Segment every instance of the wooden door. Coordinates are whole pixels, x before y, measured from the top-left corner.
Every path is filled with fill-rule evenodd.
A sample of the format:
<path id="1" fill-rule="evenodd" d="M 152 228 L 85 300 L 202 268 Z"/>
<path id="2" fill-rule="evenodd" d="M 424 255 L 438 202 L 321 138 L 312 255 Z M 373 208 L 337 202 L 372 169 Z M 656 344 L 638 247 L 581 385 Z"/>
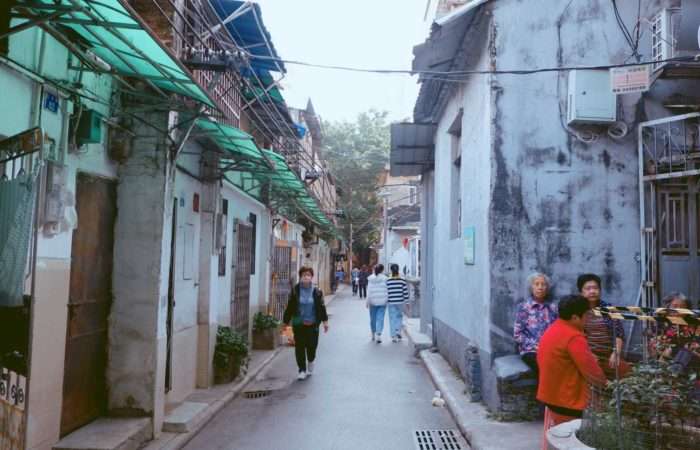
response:
<path id="1" fill-rule="evenodd" d="M 231 324 L 234 329 L 246 336 L 248 335 L 249 321 L 250 291 L 250 277 L 252 273 L 252 255 L 255 250 L 253 246 L 253 225 L 238 221 L 236 224 L 236 254 L 234 266 L 234 276 L 232 292 L 231 311 Z"/>
<path id="2" fill-rule="evenodd" d="M 112 295 L 112 280 L 114 230 L 116 215 L 116 182 L 80 173 L 77 177 L 76 199 L 78 219 L 78 227 L 73 233 L 67 331 L 61 424 L 61 435 L 65 435 L 95 419 L 106 412 L 107 400 L 105 375 L 107 358 L 108 320 Z"/>

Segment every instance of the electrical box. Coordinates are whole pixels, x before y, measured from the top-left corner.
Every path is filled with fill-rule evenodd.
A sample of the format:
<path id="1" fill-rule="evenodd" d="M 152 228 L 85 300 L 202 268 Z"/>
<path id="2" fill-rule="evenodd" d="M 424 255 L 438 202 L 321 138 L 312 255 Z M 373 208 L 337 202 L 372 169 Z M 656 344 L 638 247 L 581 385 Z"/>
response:
<path id="1" fill-rule="evenodd" d="M 76 136 L 76 140 L 79 146 L 90 143 L 100 143 L 102 140 L 102 117 L 97 111 L 86 109 L 81 113 Z"/>
<path id="2" fill-rule="evenodd" d="M 615 122 L 617 118 L 617 96 L 612 92 L 610 74 L 608 70 L 572 70 L 569 75 L 568 110 L 567 121 L 569 125 L 584 124 L 606 124 Z"/>

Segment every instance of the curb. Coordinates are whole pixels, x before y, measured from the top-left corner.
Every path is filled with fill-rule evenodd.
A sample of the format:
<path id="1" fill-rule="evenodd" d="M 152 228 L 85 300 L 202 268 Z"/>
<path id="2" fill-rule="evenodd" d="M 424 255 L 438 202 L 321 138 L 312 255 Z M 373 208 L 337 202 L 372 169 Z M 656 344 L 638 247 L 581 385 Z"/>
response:
<path id="1" fill-rule="evenodd" d="M 182 448 L 194 438 L 214 417 L 219 412 L 229 403 L 264 369 L 277 357 L 284 347 L 279 347 L 265 359 L 264 359 L 260 365 L 253 370 L 247 372 L 244 378 L 234 386 L 222 397 L 211 404 L 203 413 L 201 421 L 195 425 L 192 430 L 186 433 L 179 434 L 167 442 L 164 442 L 160 448 L 170 450 L 178 450 Z M 158 439 L 144 443 L 146 447 L 157 443 Z"/>
<path id="2" fill-rule="evenodd" d="M 467 440 L 469 445 L 472 450 L 477 450 L 481 447 L 475 445 L 473 433 L 465 427 L 467 420 L 462 414 L 460 410 L 457 406 L 457 400 L 452 391 L 447 385 L 445 380 L 439 375 L 439 371 L 434 365 L 432 360 L 427 357 L 429 350 L 421 350 L 418 354 L 426 368 L 433 382 L 442 395 L 448 409 L 457 424 L 459 430 Z"/>

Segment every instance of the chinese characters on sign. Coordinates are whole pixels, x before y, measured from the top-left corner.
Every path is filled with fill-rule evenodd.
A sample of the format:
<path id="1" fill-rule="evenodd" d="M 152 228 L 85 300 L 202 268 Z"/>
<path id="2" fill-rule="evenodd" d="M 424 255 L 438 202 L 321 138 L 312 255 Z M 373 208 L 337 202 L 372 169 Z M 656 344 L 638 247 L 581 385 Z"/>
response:
<path id="1" fill-rule="evenodd" d="M 611 86 L 613 94 L 626 94 L 644 92 L 648 91 L 650 87 L 650 65 L 644 65 L 642 66 L 635 66 L 614 68 L 610 69 L 611 81 Z"/>

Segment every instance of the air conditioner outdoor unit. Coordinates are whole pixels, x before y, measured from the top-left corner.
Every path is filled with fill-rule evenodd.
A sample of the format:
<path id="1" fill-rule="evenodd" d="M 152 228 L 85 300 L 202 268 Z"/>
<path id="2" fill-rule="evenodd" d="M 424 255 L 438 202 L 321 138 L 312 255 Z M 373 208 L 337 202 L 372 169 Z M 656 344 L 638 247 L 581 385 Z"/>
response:
<path id="1" fill-rule="evenodd" d="M 667 61 L 671 58 L 694 57 L 698 54 L 699 45 L 698 38 L 698 28 L 700 24 L 700 3 L 685 0 L 680 8 L 666 8 L 662 10 L 651 20 L 652 60 L 657 62 L 652 65 L 652 69 L 657 76 L 664 75 L 670 77 L 695 77 L 700 76 L 700 64 L 694 61 L 684 62 Z"/>

